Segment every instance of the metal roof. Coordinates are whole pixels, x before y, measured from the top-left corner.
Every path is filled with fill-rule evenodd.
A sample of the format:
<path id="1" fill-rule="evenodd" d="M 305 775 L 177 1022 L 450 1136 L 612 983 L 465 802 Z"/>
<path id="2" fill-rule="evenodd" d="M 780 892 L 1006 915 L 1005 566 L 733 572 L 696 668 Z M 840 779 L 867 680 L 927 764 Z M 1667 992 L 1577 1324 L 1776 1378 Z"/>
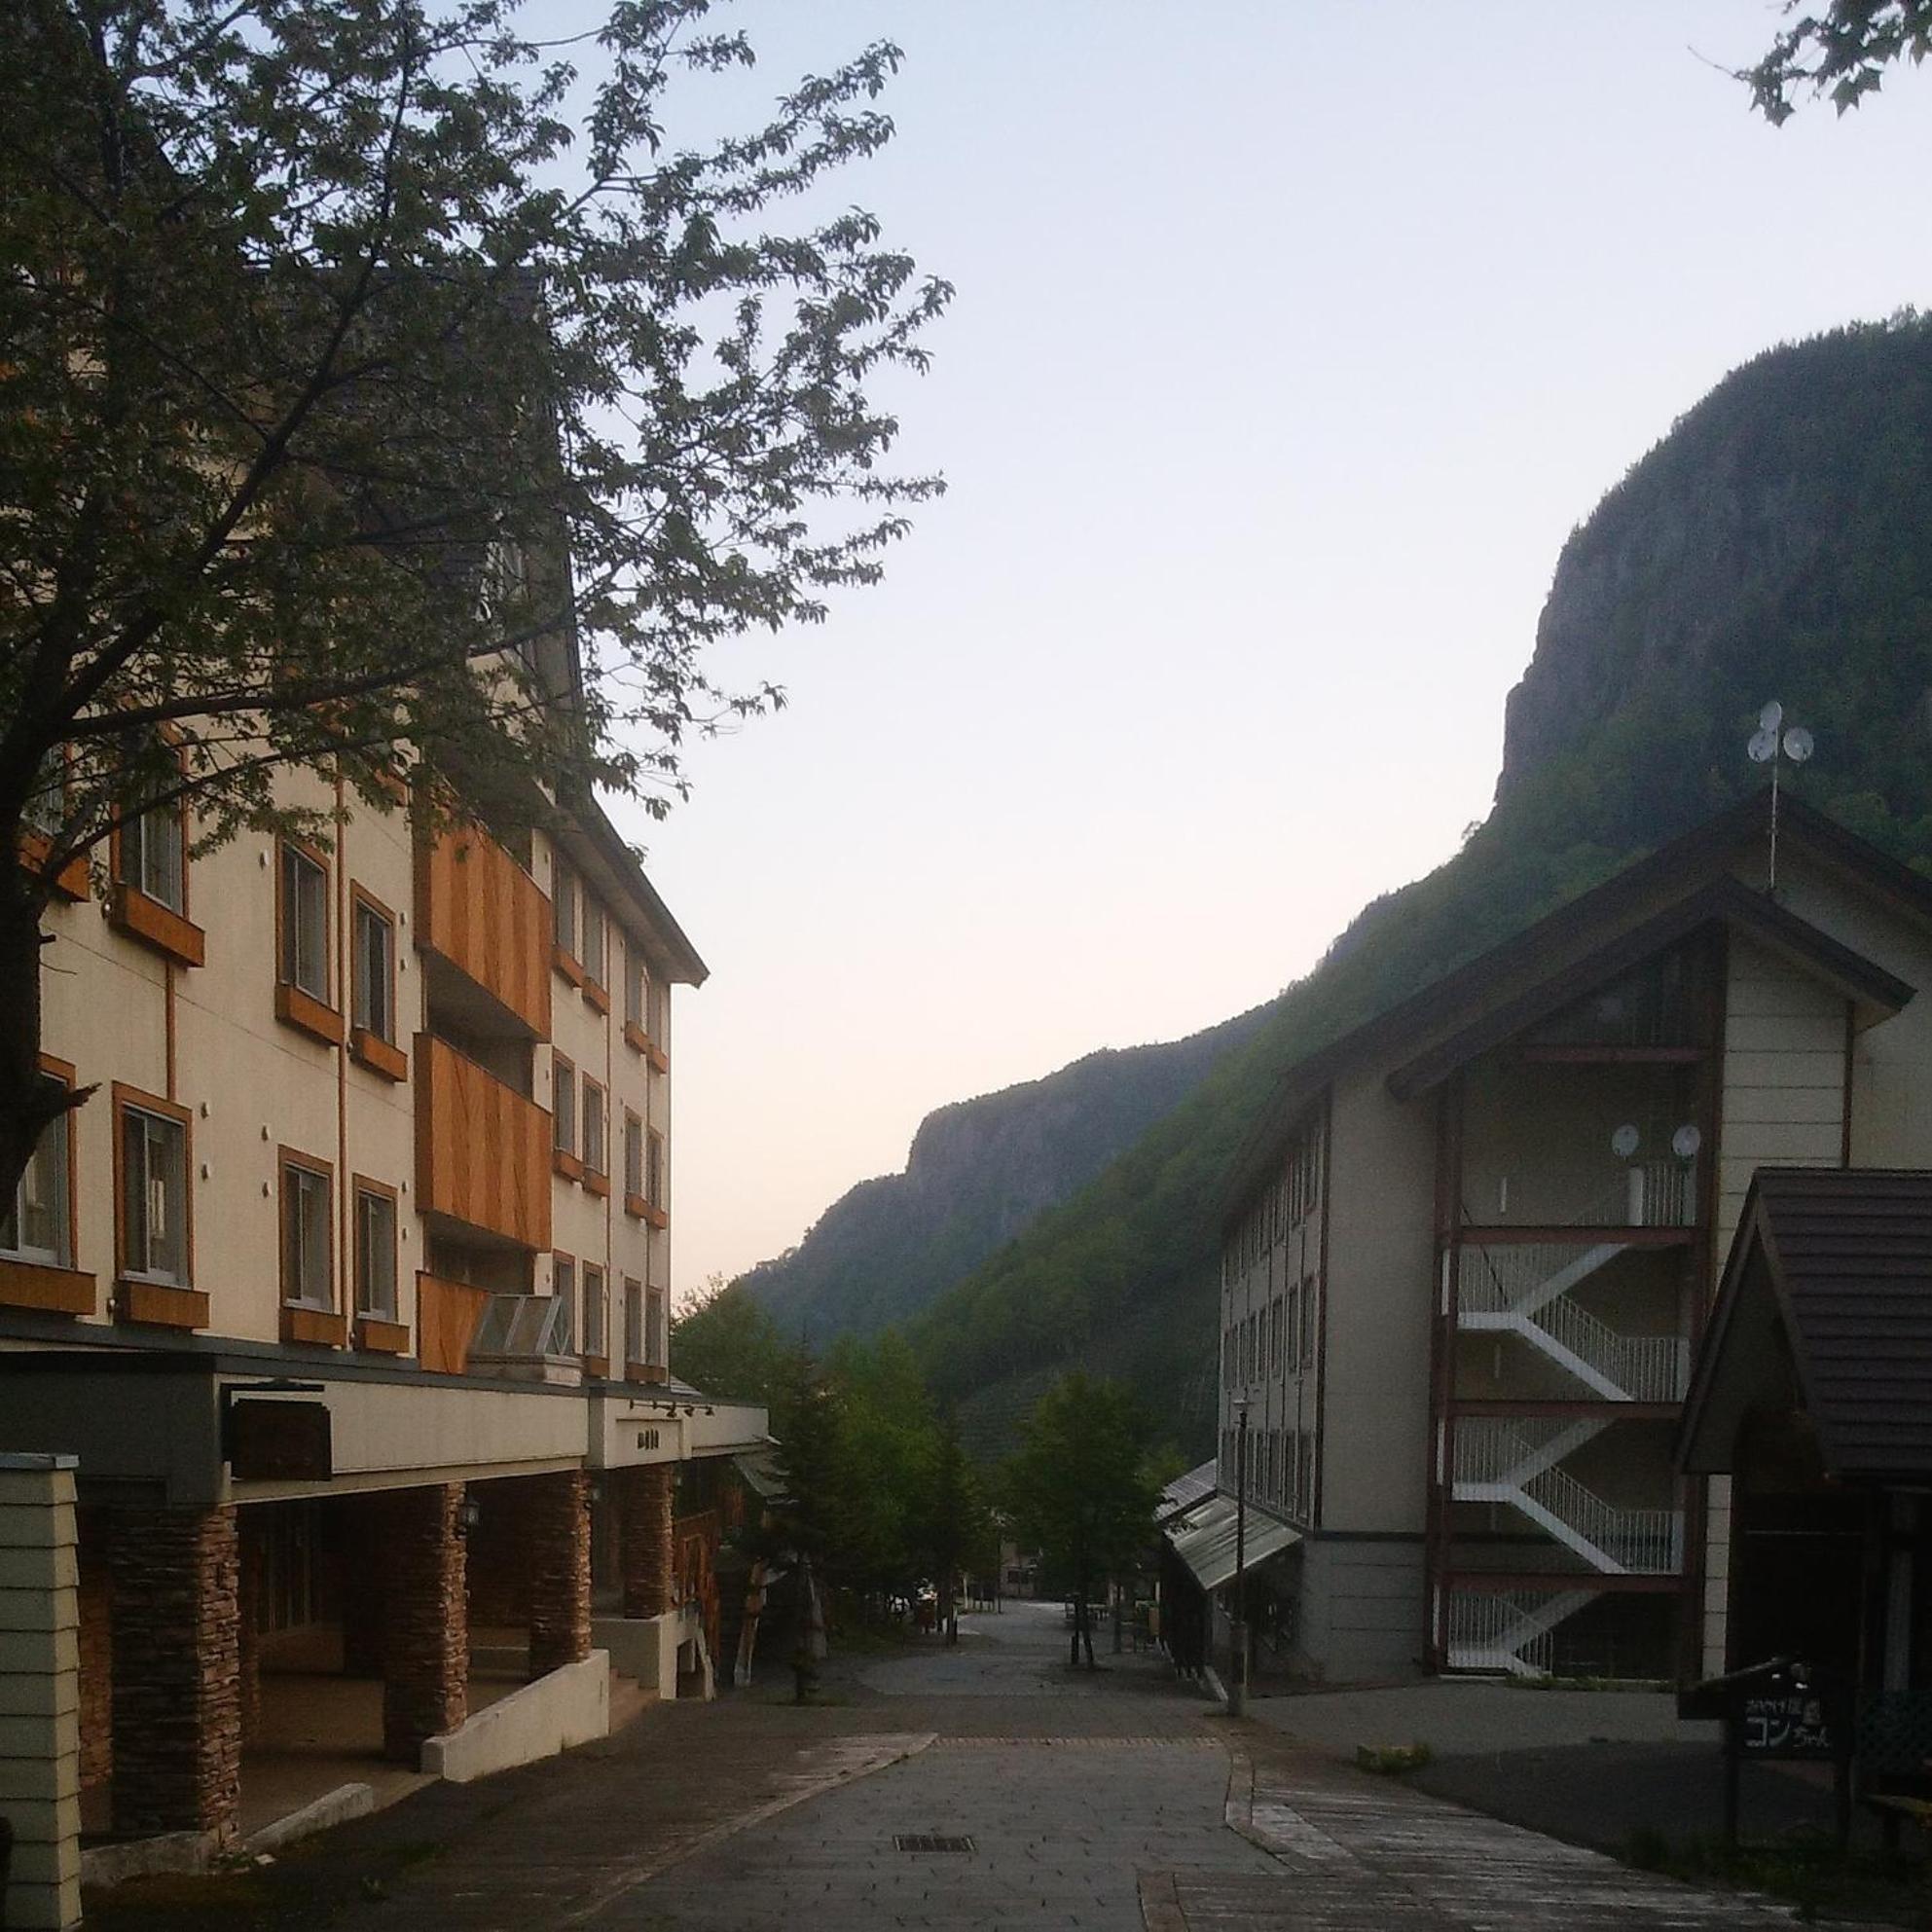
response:
<path id="1" fill-rule="evenodd" d="M 1186 1565 L 1204 1590 L 1213 1591 L 1233 1579 L 1236 1570 L 1237 1510 L 1234 1498 L 1217 1495 L 1169 1526 L 1165 1532 L 1178 1557 Z M 1250 1506 L 1246 1513 L 1244 1561 L 1250 1571 L 1302 1540 L 1301 1533 Z"/>
<path id="2" fill-rule="evenodd" d="M 1176 1513 L 1190 1509 L 1214 1494 L 1219 1464 L 1215 1458 L 1210 1459 L 1176 1477 L 1163 1488 L 1156 1509 L 1156 1520 L 1163 1523 Z"/>
<path id="3" fill-rule="evenodd" d="M 1816 1428 L 1825 1471 L 1838 1477 L 1932 1477 L 1932 1172 L 1888 1170 L 1761 1168 L 1754 1179 L 1692 1382 L 1680 1442 L 1680 1460 L 1694 1472 L 1726 1469 L 1745 1407 L 1794 1395 Z"/>

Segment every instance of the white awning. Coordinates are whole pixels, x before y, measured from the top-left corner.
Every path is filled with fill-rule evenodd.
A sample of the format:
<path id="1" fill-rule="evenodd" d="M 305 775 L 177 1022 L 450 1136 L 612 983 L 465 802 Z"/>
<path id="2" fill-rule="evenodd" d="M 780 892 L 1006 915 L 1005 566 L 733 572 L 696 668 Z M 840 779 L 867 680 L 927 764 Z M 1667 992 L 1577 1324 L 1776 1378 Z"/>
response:
<path id="1" fill-rule="evenodd" d="M 1186 1565 L 1204 1590 L 1213 1591 L 1231 1580 L 1236 1571 L 1237 1508 L 1233 1498 L 1218 1495 L 1169 1525 L 1165 1532 L 1178 1557 Z M 1301 1533 L 1250 1506 L 1246 1513 L 1244 1561 L 1250 1570 L 1302 1540 Z"/>

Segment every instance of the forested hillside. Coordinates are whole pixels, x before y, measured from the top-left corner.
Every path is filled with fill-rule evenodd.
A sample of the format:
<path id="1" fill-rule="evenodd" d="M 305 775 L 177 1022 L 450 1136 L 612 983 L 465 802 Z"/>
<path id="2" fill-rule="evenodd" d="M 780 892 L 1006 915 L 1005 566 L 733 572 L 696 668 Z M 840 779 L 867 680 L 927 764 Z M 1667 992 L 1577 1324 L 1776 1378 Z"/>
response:
<path id="1" fill-rule="evenodd" d="M 1253 1039 L 1267 1010 L 1261 1007 L 1179 1041 L 1094 1053 L 1048 1076 L 937 1110 L 919 1126 L 903 1173 L 862 1182 L 834 1203 L 793 1250 L 749 1271 L 740 1282 L 773 1316 L 783 1333 L 820 1340 L 838 1333 L 870 1334 L 916 1314 L 1026 1226 L 1041 1210 L 1073 1193 L 1182 1100 L 1219 1057 Z"/>
<path id="2" fill-rule="evenodd" d="M 1763 781 L 1741 750 L 1759 705 L 1772 695 L 1818 734 L 1819 753 L 1798 781 L 1804 796 L 1889 851 L 1927 869 L 1932 854 L 1932 323 L 1906 316 L 1770 350 L 1731 375 L 1608 494 L 1560 556 L 1528 673 L 1512 699 L 1497 807 L 1454 860 L 1367 907 L 1308 978 L 1288 990 L 1246 1050 L 1227 1055 L 1185 1100 L 1072 1198 L 1050 1209 L 930 1308 L 913 1339 L 939 1392 L 958 1401 L 980 1447 L 1000 1446 L 1028 1400 L 1070 1362 L 1131 1378 L 1188 1447 L 1204 1453 L 1212 1439 L 1216 1225 L 1221 1178 L 1281 1072 L 1311 1051 Z"/>

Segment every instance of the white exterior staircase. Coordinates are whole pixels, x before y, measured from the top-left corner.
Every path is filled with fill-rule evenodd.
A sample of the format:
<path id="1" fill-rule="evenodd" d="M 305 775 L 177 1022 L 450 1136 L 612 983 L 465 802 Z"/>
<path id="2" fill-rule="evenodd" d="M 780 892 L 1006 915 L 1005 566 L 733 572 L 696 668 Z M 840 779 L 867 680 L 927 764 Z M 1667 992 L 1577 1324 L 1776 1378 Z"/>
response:
<path id="1" fill-rule="evenodd" d="M 1458 1290 L 1458 1327 L 1465 1332 L 1509 1333 L 1522 1339 L 1602 1400 L 1676 1403 L 1688 1386 L 1689 1343 L 1679 1335 L 1623 1335 L 1571 1298 L 1569 1292 L 1625 1251 L 1627 1244 L 1606 1241 L 1589 1245 L 1528 1243 L 1464 1247 Z"/>
<path id="2" fill-rule="evenodd" d="M 1561 1460 L 1608 1426 L 1603 1420 L 1585 1418 L 1561 1424 L 1466 1417 L 1455 1425 L 1453 1501 L 1510 1506 L 1602 1575 L 1675 1574 L 1682 1566 L 1683 1512 L 1672 1509 L 1628 1509 L 1610 1504 L 1560 1468 Z"/>
<path id="3" fill-rule="evenodd" d="M 1519 1677 L 1549 1676 L 1553 1655 L 1553 1631 L 1561 1622 L 1595 1599 L 1599 1592 L 1580 1589 L 1537 1594 L 1458 1590 L 1449 1594 L 1446 1661 L 1449 1669 L 1503 1672 Z"/>

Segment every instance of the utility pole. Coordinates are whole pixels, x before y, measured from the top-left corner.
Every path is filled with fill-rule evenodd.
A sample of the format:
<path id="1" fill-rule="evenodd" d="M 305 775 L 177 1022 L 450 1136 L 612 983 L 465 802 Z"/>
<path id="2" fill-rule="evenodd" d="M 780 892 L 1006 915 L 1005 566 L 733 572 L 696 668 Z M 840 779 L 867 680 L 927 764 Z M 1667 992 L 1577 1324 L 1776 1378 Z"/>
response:
<path id="1" fill-rule="evenodd" d="M 1227 1696 L 1230 1716 L 1244 1717 L 1248 1692 L 1248 1650 L 1245 1608 L 1245 1498 L 1249 1413 L 1248 1398 L 1244 1395 L 1236 1399 L 1237 1428 L 1236 1504 L 1236 1561 L 1231 1623 L 1234 1651 Z"/>

